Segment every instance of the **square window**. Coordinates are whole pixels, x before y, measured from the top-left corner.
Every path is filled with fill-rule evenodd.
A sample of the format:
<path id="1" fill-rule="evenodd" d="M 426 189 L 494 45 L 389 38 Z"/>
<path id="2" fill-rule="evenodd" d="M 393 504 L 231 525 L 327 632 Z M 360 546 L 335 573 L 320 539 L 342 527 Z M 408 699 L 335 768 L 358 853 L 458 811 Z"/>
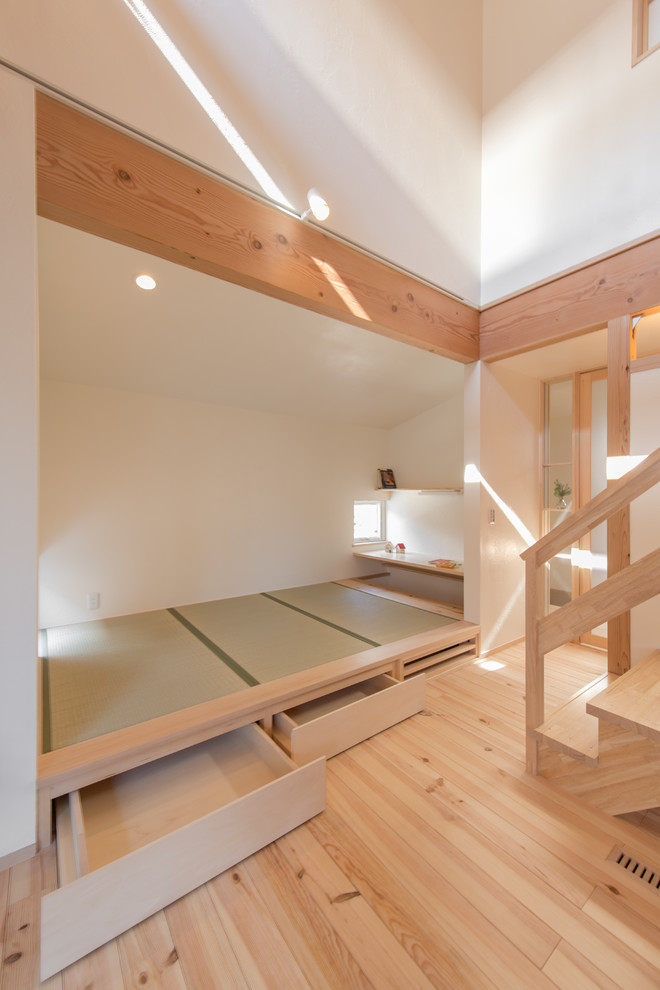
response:
<path id="1" fill-rule="evenodd" d="M 377 500 L 371 501 L 354 501 L 354 524 L 353 543 L 376 542 L 385 540 L 385 502 Z"/>

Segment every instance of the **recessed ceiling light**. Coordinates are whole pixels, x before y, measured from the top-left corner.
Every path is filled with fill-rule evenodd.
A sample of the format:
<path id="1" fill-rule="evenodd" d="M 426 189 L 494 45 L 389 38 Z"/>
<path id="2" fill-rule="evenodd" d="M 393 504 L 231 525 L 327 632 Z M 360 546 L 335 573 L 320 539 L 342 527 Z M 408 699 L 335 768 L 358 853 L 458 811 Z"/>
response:
<path id="1" fill-rule="evenodd" d="M 135 281 L 138 286 L 143 289 L 148 290 L 154 289 L 156 286 L 156 282 L 151 276 L 144 274 L 137 276 Z"/>

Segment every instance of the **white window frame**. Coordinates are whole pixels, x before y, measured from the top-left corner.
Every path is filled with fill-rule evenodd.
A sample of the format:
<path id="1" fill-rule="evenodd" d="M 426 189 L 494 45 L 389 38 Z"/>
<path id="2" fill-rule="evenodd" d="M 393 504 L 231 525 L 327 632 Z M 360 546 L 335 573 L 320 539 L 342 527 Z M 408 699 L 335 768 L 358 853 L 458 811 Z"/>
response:
<path id="1" fill-rule="evenodd" d="M 385 528 L 386 504 L 385 500 L 371 499 L 362 499 L 358 500 L 354 500 L 354 510 L 356 505 L 373 505 L 379 507 L 380 531 L 379 537 L 361 538 L 356 538 L 355 533 L 355 523 L 353 533 L 353 546 L 362 545 L 372 543 L 384 542 L 386 538 L 385 534 L 386 530 Z"/>

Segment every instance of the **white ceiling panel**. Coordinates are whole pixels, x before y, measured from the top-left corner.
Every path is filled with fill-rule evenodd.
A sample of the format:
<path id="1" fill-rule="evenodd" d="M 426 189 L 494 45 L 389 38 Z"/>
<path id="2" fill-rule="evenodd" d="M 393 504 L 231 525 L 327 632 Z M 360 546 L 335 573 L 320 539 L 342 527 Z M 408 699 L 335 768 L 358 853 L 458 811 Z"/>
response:
<path id="1" fill-rule="evenodd" d="M 111 388 L 389 429 L 433 407 L 463 389 L 463 365 L 366 330 L 350 326 L 237 286 L 41 218 L 38 223 L 41 375 L 47 379 Z M 145 271 L 157 279 L 157 288 L 147 292 L 136 287 L 134 277 Z"/>

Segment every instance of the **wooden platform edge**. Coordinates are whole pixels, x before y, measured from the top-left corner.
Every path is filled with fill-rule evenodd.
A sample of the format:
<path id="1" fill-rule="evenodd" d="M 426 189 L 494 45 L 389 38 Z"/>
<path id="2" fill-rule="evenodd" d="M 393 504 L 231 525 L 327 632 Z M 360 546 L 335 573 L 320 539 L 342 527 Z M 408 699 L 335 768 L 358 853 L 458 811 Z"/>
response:
<path id="1" fill-rule="evenodd" d="M 37 785 L 40 827 L 40 845 L 45 845 L 50 802 L 56 797 L 93 782 L 98 781 L 255 721 L 267 720 L 274 714 L 381 673 L 390 673 L 403 680 L 405 664 L 439 652 L 472 637 L 478 652 L 480 626 L 464 621 L 457 622 L 371 649 L 270 682 L 246 689 L 41 755 L 38 760 Z"/>

